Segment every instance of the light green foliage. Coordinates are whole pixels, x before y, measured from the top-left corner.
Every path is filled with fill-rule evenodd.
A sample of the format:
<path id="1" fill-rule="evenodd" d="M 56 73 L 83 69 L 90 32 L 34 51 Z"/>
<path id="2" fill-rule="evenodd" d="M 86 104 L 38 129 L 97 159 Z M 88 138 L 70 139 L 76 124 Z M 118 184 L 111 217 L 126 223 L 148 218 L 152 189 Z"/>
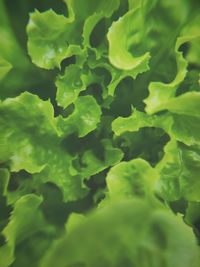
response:
<path id="1" fill-rule="evenodd" d="M 177 74 L 174 79 L 171 83 L 167 84 L 156 82 L 154 82 L 150 83 L 149 87 L 149 91 L 150 93 L 147 99 L 144 100 L 144 101 L 146 105 L 146 113 L 151 114 L 159 111 L 165 109 L 165 105 L 168 106 L 168 102 L 171 100 L 169 99 L 174 97 L 177 89 L 181 82 L 185 79 L 187 71 L 187 67 L 188 63 L 187 62 L 184 58 L 182 54 L 183 53 L 178 50 L 180 46 L 187 42 L 194 40 L 192 39 L 197 39 L 200 43 L 200 34 L 198 33 L 197 35 L 193 36 L 182 36 L 178 38 L 175 47 L 176 58 L 177 68 Z"/>
<path id="2" fill-rule="evenodd" d="M 70 134 L 71 133 L 76 132 L 80 138 L 84 136 L 96 128 L 97 124 L 100 120 L 101 112 L 101 110 L 96 101 L 92 96 L 82 96 L 77 99 L 74 103 L 75 109 L 74 107 L 74 112 L 65 119 L 62 116 L 58 117 L 57 121 L 57 125 L 58 127 L 65 136 Z"/>
<path id="3" fill-rule="evenodd" d="M 12 66 L 9 62 L 2 58 L 0 58 L 0 80 L 3 79 L 6 74 L 11 70 Z"/>
<path id="4" fill-rule="evenodd" d="M 200 146 L 190 146 L 190 147 L 180 143 L 174 141 L 170 141 L 165 148 L 165 154 L 163 158 L 156 167 L 160 174 L 160 187 L 159 191 L 163 196 L 166 200 L 171 200 L 171 201 L 179 199 L 184 198 L 191 201 L 195 201 L 200 202 L 199 185 L 199 172 L 200 164 L 199 166 L 200 152 Z"/>
<path id="5" fill-rule="evenodd" d="M 197 266 L 198 260 L 198 254 L 193 235 L 190 228 L 182 223 L 181 219 L 176 217 L 172 213 L 165 209 L 161 208 L 152 208 L 146 201 L 133 200 L 111 205 L 96 212 L 80 222 L 72 229 L 68 235 L 60 239 L 47 254 L 41 267 L 51 267 L 57 264 L 61 267 L 70 266 L 96 266 L 100 267 L 107 266 L 123 266 L 125 263 L 127 267 L 136 265 L 145 266 L 158 266 L 156 267 L 169 266 L 189 266 L 193 267 Z M 81 241 L 84 240 L 84 247 Z"/>
<path id="6" fill-rule="evenodd" d="M 0 0 L 0 267 L 187 267 L 200 267 L 199 245 L 200 241 L 200 58 L 200 2 L 195 0 L 68 0 L 46 1 L 25 0 L 15 1 Z"/>
<path id="7" fill-rule="evenodd" d="M 66 70 L 64 75 L 63 76 L 59 76 L 56 82 L 57 90 L 57 94 L 56 98 L 59 105 L 65 108 L 76 101 L 80 92 L 86 89 L 87 85 L 95 81 L 92 76 L 93 75 L 87 73 L 85 74 L 83 73 L 81 68 L 76 66 L 77 65 L 70 65 Z"/>
<path id="8" fill-rule="evenodd" d="M 32 56 L 33 63 L 37 64 L 40 67 L 50 69 L 54 67 L 59 67 L 62 60 L 66 57 L 68 45 L 67 41 L 69 36 L 65 33 L 68 26 L 68 21 L 65 17 L 61 15 L 57 15 L 53 10 L 49 10 L 44 13 L 39 13 L 41 12 L 36 11 L 31 15 L 29 23 L 27 29 L 29 35 L 29 39 L 28 46 L 29 52 Z"/>
<path id="9" fill-rule="evenodd" d="M 154 193 L 156 187 L 156 183 L 159 177 L 158 173 L 145 161 L 139 158 L 128 162 L 121 162 L 112 168 L 108 173 L 106 180 L 107 181 L 108 193 L 109 198 L 113 201 L 115 200 L 122 199 L 130 198 L 134 196 L 139 197 L 146 197 L 144 196 L 150 197 L 150 195 Z"/>
<path id="10" fill-rule="evenodd" d="M 121 150 L 114 147 L 112 145 L 108 139 L 102 139 L 100 145 L 102 146 L 103 150 L 103 161 L 99 158 L 90 150 L 85 151 L 81 158 L 81 162 L 83 163 L 84 168 L 82 168 L 82 172 L 85 177 L 90 177 L 90 176 L 98 173 L 110 166 L 112 166 L 117 163 L 122 159 L 123 155 L 122 151 Z M 92 165 L 91 163 L 92 161 Z"/>
<path id="11" fill-rule="evenodd" d="M 34 233 L 45 226 L 45 222 L 43 218 L 41 213 L 39 212 L 38 207 L 42 201 L 41 198 L 34 195 L 28 195 L 18 200 L 15 204 L 14 209 L 9 222 L 2 232 L 6 239 L 7 243 L 0 248 L 0 264 L 2 267 L 10 265 L 14 260 L 14 251 L 16 244 L 29 237 Z"/>
<path id="12" fill-rule="evenodd" d="M 133 70 L 137 73 L 143 72 L 148 69 L 147 63 L 150 57 L 148 52 L 140 57 L 135 57 L 127 50 L 129 49 L 128 45 L 130 46 L 134 43 L 139 43 L 142 37 L 140 34 L 139 29 L 135 33 L 131 32 L 131 25 L 135 27 L 135 28 L 139 28 L 142 22 L 142 15 L 139 9 L 133 10 L 128 12 L 123 18 L 112 24 L 108 34 L 109 46 L 109 58 L 112 64 L 116 67 L 120 69 L 127 70 Z M 118 38 L 120 34 L 121 38 Z"/>
<path id="13" fill-rule="evenodd" d="M 19 97 L 5 100 L 0 106 L 1 122 L 1 128 L 0 132 L 1 140 L 0 146 L 1 148 L 0 155 L 1 161 L 9 158 L 9 164 L 12 171 L 19 171 L 23 169 L 31 173 L 39 173 L 34 175 L 35 183 L 54 182 L 63 192 L 65 200 L 73 200 L 79 197 L 85 191 L 82 186 L 81 176 L 77 174 L 72 165 L 73 157 L 64 151 L 61 145 L 62 138 L 59 135 L 69 135 L 70 133 L 78 131 L 79 135 L 83 136 L 95 128 L 100 116 L 100 109 L 93 98 L 90 96 L 83 97 L 83 102 L 79 100 L 74 112 L 69 118 L 65 119 L 60 117 L 58 121 L 54 118 L 52 105 L 47 101 L 42 101 L 36 96 L 27 93 L 23 93 Z M 86 107 L 90 107 L 88 114 L 82 112 Z M 94 119 L 90 120 L 93 116 L 94 114 Z M 92 110 L 92 115 L 90 115 Z"/>

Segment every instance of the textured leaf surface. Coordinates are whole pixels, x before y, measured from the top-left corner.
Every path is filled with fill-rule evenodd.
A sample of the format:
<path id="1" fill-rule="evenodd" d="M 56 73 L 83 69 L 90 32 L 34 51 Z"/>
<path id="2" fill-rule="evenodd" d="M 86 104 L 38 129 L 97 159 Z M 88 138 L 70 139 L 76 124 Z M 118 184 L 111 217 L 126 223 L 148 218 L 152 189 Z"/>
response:
<path id="1" fill-rule="evenodd" d="M 77 264 L 85 264 L 88 266 L 120 266 L 125 263 L 128 266 L 132 266 L 140 260 L 140 266 L 148 266 L 149 262 L 154 262 L 158 266 L 171 266 L 175 264 L 177 266 L 190 266 L 188 265 L 197 266 L 197 252 L 194 239 L 192 233 L 188 227 L 182 223 L 181 218 L 175 218 L 173 214 L 169 213 L 164 209 L 157 209 L 153 210 L 146 202 L 134 200 L 112 205 L 97 212 L 80 223 L 69 233 L 68 237 L 64 237 L 54 245 L 41 266 L 43 267 L 50 266 L 57 264 L 62 267 Z M 85 240 L 85 246 L 81 246 L 81 240 Z M 112 244 L 109 251 L 104 247 Z M 90 233 L 86 230 L 90 228 Z M 109 228 L 109 232 L 104 230 Z M 121 251 L 126 251 L 122 255 Z M 123 232 L 120 230 L 123 226 Z M 162 239 L 159 235 L 162 234 Z M 173 238 L 176 234 L 176 239 Z M 173 249 L 178 247 L 178 250 Z"/>
<path id="2" fill-rule="evenodd" d="M 199 249 L 200 239 L 200 185 L 199 180 L 200 162 L 200 3 L 195 0 L 131 0 L 125 1 L 115 0 L 11 1 L 0 0 L 0 267 L 123 267 L 200 267 Z"/>

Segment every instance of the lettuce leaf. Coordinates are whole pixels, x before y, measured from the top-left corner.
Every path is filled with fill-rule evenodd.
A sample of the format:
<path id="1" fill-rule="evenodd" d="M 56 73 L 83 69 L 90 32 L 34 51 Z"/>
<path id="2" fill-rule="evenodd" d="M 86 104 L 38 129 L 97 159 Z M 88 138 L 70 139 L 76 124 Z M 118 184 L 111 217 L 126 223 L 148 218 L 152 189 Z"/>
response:
<path id="1" fill-rule="evenodd" d="M 147 202 L 139 200 L 127 200 L 120 203 L 116 203 L 93 213 L 85 219 L 80 222 L 65 236 L 58 240 L 47 254 L 42 263 L 41 267 L 60 265 L 60 267 L 77 265 L 78 266 L 84 265 L 89 266 L 121 266 L 125 264 L 129 266 L 140 264 L 140 266 L 148 266 L 152 263 L 160 267 L 164 264 L 167 266 L 197 266 L 198 262 L 198 254 L 197 249 L 193 235 L 189 227 L 183 224 L 181 218 L 176 218 L 170 211 L 160 208 L 153 209 Z M 85 244 L 83 247 L 80 240 L 84 240 Z M 90 232 L 86 231 L 90 228 Z M 110 229 L 107 231 L 104 229 Z"/>
<path id="2" fill-rule="evenodd" d="M 200 53 L 199 44 L 200 6 L 197 0 L 130 0 L 126 1 L 116 0 L 90 0 L 36 1 L 32 0 L 8 1 L 0 0 L 0 205 L 0 267 L 98 266 L 115 267 L 121 266 L 162 267 L 199 267 L 200 221 L 199 205 L 200 201 L 199 179 L 200 157 L 200 117 L 199 113 L 200 101 Z"/>
<path id="3" fill-rule="evenodd" d="M 2 267 L 10 265 L 14 260 L 14 252 L 16 244 L 20 242 L 24 239 L 31 236 L 35 232 L 45 227 L 45 222 L 43 217 L 41 213 L 38 208 L 42 200 L 41 198 L 35 195 L 26 195 L 17 201 L 16 203 L 9 222 L 2 232 L 6 239 L 6 244 L 0 247 L 0 263 Z"/>

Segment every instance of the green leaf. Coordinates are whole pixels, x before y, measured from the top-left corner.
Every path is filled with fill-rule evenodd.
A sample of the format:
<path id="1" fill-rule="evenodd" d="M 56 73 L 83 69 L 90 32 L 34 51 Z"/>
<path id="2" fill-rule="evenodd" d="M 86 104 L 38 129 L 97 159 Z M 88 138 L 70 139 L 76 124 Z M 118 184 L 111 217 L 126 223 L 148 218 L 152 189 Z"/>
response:
<path id="1" fill-rule="evenodd" d="M 187 145 L 191 145 L 200 144 L 199 132 L 200 128 L 199 114 L 200 96 L 198 92 L 189 92 L 180 96 L 172 98 L 167 102 L 163 104 L 163 109 L 167 109 L 171 112 L 160 115 L 149 115 L 145 113 L 137 111 L 135 108 L 132 113 L 129 117 L 119 117 L 112 122 L 112 129 L 116 135 L 121 135 L 126 132 L 136 132 L 145 127 L 157 127 L 162 129 L 172 138 L 182 142 Z"/>
<path id="2" fill-rule="evenodd" d="M 60 67 L 61 61 L 65 58 L 67 54 L 68 44 L 68 33 L 66 29 L 70 31 L 69 27 L 69 23 L 68 19 L 61 15 L 56 14 L 53 10 L 49 10 L 43 13 L 36 10 L 35 12 L 31 14 L 29 22 L 27 27 L 28 41 L 28 50 L 33 62 L 37 65 L 42 68 L 51 69 L 55 67 Z"/>
<path id="3" fill-rule="evenodd" d="M 184 35 L 188 34 L 188 32 L 192 35 L 200 36 L 199 26 L 200 20 L 199 10 L 198 8 L 195 10 L 193 10 L 193 17 L 188 22 L 185 26 L 182 31 L 183 36 Z M 190 45 L 188 49 L 188 53 L 186 54 L 186 58 L 188 62 L 194 64 L 199 65 L 200 55 L 200 49 L 198 43 L 199 45 L 199 38 L 195 38 L 190 44 Z"/>
<path id="4" fill-rule="evenodd" d="M 94 4 L 91 0 L 84 1 L 84 3 L 79 3 L 81 2 L 74 0 L 66 1 L 68 9 L 69 14 L 68 19 L 62 15 L 56 14 L 53 10 L 49 10 L 42 13 L 36 10 L 35 12 L 31 14 L 29 22 L 27 27 L 28 41 L 28 50 L 33 62 L 38 66 L 43 68 L 50 69 L 55 67 L 59 67 L 62 60 L 72 55 L 70 52 L 71 48 L 70 47 L 74 45 L 81 45 L 82 41 L 81 37 L 83 32 L 83 27 L 85 19 L 91 15 L 95 12 L 99 13 L 100 12 L 106 17 L 111 15 L 118 6 L 119 4 L 119 0 L 115 1 L 113 0 L 108 3 L 103 0 L 99 1 L 98 5 Z M 95 23 L 89 28 L 95 27 Z M 73 51 L 75 55 L 77 51 Z"/>
<path id="5" fill-rule="evenodd" d="M 177 73 L 174 79 L 171 83 L 165 84 L 167 83 L 155 82 L 151 82 L 149 86 L 149 96 L 143 101 L 146 105 L 145 109 L 148 114 L 152 114 L 161 110 L 165 109 L 165 106 L 171 98 L 175 97 L 175 94 L 178 87 L 183 81 L 185 79 L 187 72 L 187 68 L 188 64 L 186 60 L 183 56 L 183 53 L 179 51 L 179 49 L 183 44 L 191 41 L 196 38 L 200 39 L 199 38 L 199 36 L 193 35 L 195 36 L 182 36 L 178 38 L 175 47 L 176 60 L 177 68 Z"/>
<path id="6" fill-rule="evenodd" d="M 92 46 L 90 40 L 91 35 L 96 26 L 103 18 L 107 18 L 108 19 L 119 6 L 120 2 L 119 0 L 113 0 L 109 1 L 109 5 L 106 1 L 102 0 L 98 2 L 100 2 L 99 8 L 96 9 L 96 6 L 93 14 L 86 19 L 84 24 L 83 31 L 83 42 L 84 46 L 88 48 L 94 52 L 96 56 L 97 59 L 99 59 L 106 53 L 107 47 L 106 48 L 107 45 L 106 40 L 103 40 L 104 42 L 103 46 L 102 44 L 98 46 L 98 49 L 93 47 Z M 101 34 L 100 32 L 96 34 L 98 35 L 97 36 Z M 92 3 L 89 5 L 92 6 Z"/>
<path id="7" fill-rule="evenodd" d="M 100 122 L 101 110 L 100 106 L 97 103 L 94 97 L 90 96 L 80 96 L 74 103 L 74 112 L 66 118 L 61 117 L 60 115 L 57 119 L 57 125 L 60 130 L 63 134 L 65 136 L 66 136 L 72 133 L 77 133 L 79 137 L 83 137 L 96 128 L 98 123 Z"/>
<path id="8" fill-rule="evenodd" d="M 85 186 L 82 183 L 82 178 L 77 176 L 77 172 L 72 166 L 73 157 L 65 151 L 61 143 L 62 139 L 60 136 L 62 133 L 60 128 L 57 128 L 57 121 L 54 117 L 54 113 L 53 108 L 49 101 L 42 101 L 36 96 L 26 93 L 12 99 L 8 99 L 1 103 L 0 107 L 1 121 L 0 139 L 1 139 L 0 162 L 8 162 L 11 171 L 17 172 L 23 169 L 31 173 L 39 173 L 34 175 L 34 180 L 39 184 L 47 182 L 51 182 L 57 185 L 63 193 L 65 201 L 81 198 L 86 192 Z M 95 100 L 89 95 L 79 99 L 74 112 L 68 119 L 60 118 L 63 127 L 68 130 L 65 135 L 78 130 L 81 137 L 95 128 L 100 116 L 100 109 Z M 88 109 L 88 113 L 85 113 L 85 108 L 89 105 L 93 110 Z"/>
<path id="9" fill-rule="evenodd" d="M 64 108 L 68 107 L 68 106 L 76 101 L 80 92 L 87 89 L 85 88 L 91 83 L 96 81 L 92 75 L 91 72 L 86 72 L 76 65 L 71 65 L 65 69 L 65 74 L 62 76 L 58 76 L 56 82 L 57 91 L 56 98 L 58 104 Z"/>
<path id="10" fill-rule="evenodd" d="M 96 49 L 91 46 L 90 39 L 92 32 L 99 21 L 105 17 L 106 17 L 106 15 L 105 13 L 101 11 L 100 13 L 96 13 L 96 12 L 87 18 L 84 24 L 83 33 L 83 42 L 84 46 L 92 50 L 96 53 L 96 56 L 98 56 L 98 53 L 101 54 L 102 54 L 102 51 L 100 49 L 100 53 L 99 53 L 99 49 Z M 115 2 L 117 5 L 117 1 L 112 1 Z"/>
<path id="11" fill-rule="evenodd" d="M 7 61 L 3 58 L 0 57 L 0 79 L 1 81 L 12 68 L 12 65 Z"/>
<path id="12" fill-rule="evenodd" d="M 71 12 L 71 18 L 73 12 L 73 18 L 78 21 L 83 21 L 88 17 L 94 13 L 94 12 L 99 13 L 103 12 L 106 18 L 107 17 L 108 17 L 112 15 L 112 14 L 119 5 L 119 0 L 113 0 L 109 1 L 109 3 L 105 0 L 100 0 L 96 3 L 93 2 L 95 1 L 89 0 L 84 0 L 84 2 L 81 2 L 77 0 L 65 0 L 66 4 L 67 4 L 68 8 Z"/>
<path id="13" fill-rule="evenodd" d="M 92 150 L 88 150 L 84 152 L 83 156 L 81 158 L 81 162 L 84 167 L 80 170 L 82 175 L 86 178 L 87 178 L 100 172 L 107 168 L 116 164 L 121 160 L 123 156 L 123 152 L 120 149 L 113 147 L 109 139 L 105 139 L 101 140 L 101 143 L 103 150 L 99 156 L 99 157 L 95 155 L 95 154 Z"/>
<path id="14" fill-rule="evenodd" d="M 200 201 L 200 192 L 199 188 L 200 184 L 198 177 L 199 177 L 200 165 L 200 147 L 196 145 L 197 146 L 187 146 L 181 143 L 176 142 L 175 140 L 171 140 L 165 147 L 165 153 L 163 158 L 156 167 L 160 174 L 159 187 L 158 193 L 166 200 L 171 201 L 177 200 L 183 198 L 189 201 Z"/>
<path id="15" fill-rule="evenodd" d="M 163 129 L 168 134 L 173 137 L 175 136 L 176 138 L 176 129 L 173 131 L 174 122 L 173 117 L 171 114 L 164 114 L 159 116 L 155 115 L 149 115 L 143 112 L 141 112 L 135 109 L 133 109 L 132 114 L 128 117 L 119 117 L 112 122 L 112 129 L 116 135 L 121 135 L 126 132 L 136 132 L 140 130 L 141 128 L 150 127 L 154 127 Z"/>
<path id="16" fill-rule="evenodd" d="M 191 116 L 185 115 L 180 115 L 174 114 L 173 117 L 173 123 L 170 130 L 169 134 L 173 137 L 187 145 L 193 145 L 197 144 L 200 145 L 200 138 L 199 134 L 200 126 L 199 122 L 200 122 L 199 118 Z"/>
<path id="17" fill-rule="evenodd" d="M 133 10 L 131 9 L 136 9 L 137 8 L 141 5 L 142 1 L 140 0 L 128 0 L 129 8 L 129 9 Z"/>
<path id="18" fill-rule="evenodd" d="M 70 232 L 55 243 L 51 250 L 49 250 L 42 262 L 41 267 L 50 267 L 55 265 L 60 267 L 85 265 L 89 267 L 96 266 L 100 267 L 107 266 L 127 266 L 125 267 L 138 266 L 143 267 L 153 263 L 156 266 L 164 266 L 169 267 L 173 266 L 182 267 L 198 267 L 198 249 L 196 245 L 195 239 L 191 230 L 188 226 L 184 225 L 181 218 L 177 217 L 169 211 L 165 209 L 152 207 L 149 203 L 142 201 L 136 199 L 113 204 L 105 208 L 98 210 L 90 215 L 75 227 Z M 84 247 L 82 242 L 84 239 Z"/>
<path id="19" fill-rule="evenodd" d="M 10 174 L 8 171 L 7 175 L 8 179 L 6 185 L 4 182 L 4 192 L 3 196 L 5 197 L 6 203 L 9 206 L 14 205 L 18 199 L 19 200 L 22 197 L 28 194 L 31 194 L 36 191 L 36 186 L 32 176 L 28 173 L 24 171 L 19 171 L 21 172 L 13 173 L 11 172 Z"/>
<path id="20" fill-rule="evenodd" d="M 188 92 L 184 94 L 177 97 L 171 98 L 168 102 L 164 103 L 163 104 L 163 108 L 161 109 L 166 109 L 173 113 L 184 115 L 187 115 L 193 117 L 200 117 L 199 111 L 200 101 L 200 93 L 198 92 Z"/>
<path id="21" fill-rule="evenodd" d="M 10 175 L 9 171 L 6 169 L 0 168 L 0 195 L 6 196 L 6 193 L 9 181 Z"/>
<path id="22" fill-rule="evenodd" d="M 106 179 L 108 191 L 108 196 L 111 201 L 115 201 L 121 199 L 128 199 L 134 197 L 148 197 L 152 196 L 155 191 L 157 181 L 159 177 L 158 173 L 149 165 L 149 163 L 142 159 L 138 158 L 127 162 L 121 162 L 115 166 L 111 168 L 107 175 Z"/>
<path id="23" fill-rule="evenodd" d="M 0 186 L 0 267 L 49 267 L 53 266 L 62 267 L 82 266 L 93 267 L 200 267 L 198 243 L 200 239 L 199 213 L 200 193 L 199 175 L 200 171 L 200 85 L 199 80 L 200 62 L 199 43 L 200 7 L 196 0 L 129 0 L 125 1 L 113 0 L 13 1 L 0 0 Z"/>
<path id="24" fill-rule="evenodd" d="M 199 112 L 200 100 L 200 96 L 199 92 L 188 92 L 186 93 L 181 95 L 177 97 L 171 98 L 168 102 L 164 103 L 163 104 L 163 109 L 165 109 L 169 110 L 172 114 L 173 122 L 170 127 L 168 132 L 171 136 L 182 142 L 183 142 L 188 145 L 200 144 L 199 132 L 200 118 Z"/>
<path id="25" fill-rule="evenodd" d="M 200 235 L 200 233 L 198 225 L 200 218 L 200 203 L 198 202 L 189 202 L 187 208 L 185 212 L 185 215 L 184 219 L 187 224 L 192 227 L 193 227 L 195 233 L 199 241 Z"/>
<path id="26" fill-rule="evenodd" d="M 4 267 L 8 267 L 15 259 L 14 252 L 16 244 L 22 242 L 26 238 L 30 237 L 35 232 L 45 227 L 45 222 L 41 213 L 38 208 L 42 201 L 42 198 L 35 195 L 26 195 L 17 201 L 15 205 L 9 222 L 7 226 L 3 229 L 2 234 L 6 237 L 6 242 L 0 249 L 0 266 Z"/>
<path id="27" fill-rule="evenodd" d="M 70 232 L 80 224 L 85 218 L 85 216 L 81 214 L 75 213 L 71 213 L 66 225 L 66 228 L 67 232 Z"/>
<path id="28" fill-rule="evenodd" d="M 136 76 L 137 74 L 148 70 L 148 63 L 150 56 L 148 51 L 139 57 L 132 55 L 129 51 L 130 46 L 141 41 L 142 35 L 141 37 L 138 31 L 133 32 L 132 28 L 137 29 L 142 22 L 142 14 L 139 9 L 129 11 L 121 18 L 117 21 L 113 23 L 109 30 L 108 34 L 109 48 L 109 59 L 112 64 L 117 68 L 124 70 L 132 71 L 132 76 Z"/>
<path id="29" fill-rule="evenodd" d="M 138 68 L 136 71 L 129 70 L 125 70 L 119 69 L 113 66 L 107 62 L 107 59 L 103 57 L 101 57 L 101 58 L 93 60 L 89 60 L 88 64 L 90 68 L 94 70 L 97 68 L 101 68 L 106 70 L 110 74 L 111 78 L 111 79 L 108 85 L 104 85 L 101 79 L 100 82 L 99 81 L 97 77 L 97 83 L 98 81 L 103 88 L 104 89 L 103 94 L 103 98 L 105 99 L 109 96 L 114 96 L 115 90 L 117 86 L 123 79 L 127 77 L 132 77 L 134 80 L 138 74 L 140 72 Z M 148 65 L 146 65 L 147 69 L 149 68 Z M 138 73 L 137 71 L 138 69 Z"/>
<path id="30" fill-rule="evenodd" d="M 199 209 L 200 207 L 200 203 L 196 202 L 190 202 L 188 205 L 186 212 L 186 215 L 184 219 L 185 219 L 186 223 L 188 223 L 190 225 L 194 225 L 199 221 L 200 217 Z"/>
<path id="31" fill-rule="evenodd" d="M 150 116 L 142 112 L 138 111 L 135 109 L 133 109 L 132 115 L 131 115 L 128 117 L 119 117 L 112 121 L 112 128 L 113 132 L 117 135 L 120 135 L 127 131 L 130 132 L 135 132 L 144 127 L 151 127 L 155 126 L 156 121 L 157 117 L 155 116 Z"/>
<path id="32" fill-rule="evenodd" d="M 45 163 L 41 163 L 39 158 L 35 154 L 36 151 L 40 149 L 40 144 L 35 145 L 34 137 L 38 141 L 45 138 L 45 134 L 48 134 L 50 139 L 58 134 L 53 117 L 53 108 L 49 102 L 50 101 L 42 101 L 36 96 L 32 95 L 29 93 L 23 93 L 18 97 L 6 100 L 0 104 L 1 124 L 1 129 L 0 133 L 1 137 L 1 141 L 0 160 L 5 161 L 10 160 L 11 170 L 16 171 L 21 169 L 25 169 L 30 172 L 37 172 L 44 168 Z M 34 130 L 34 136 L 32 134 Z"/>
<path id="33" fill-rule="evenodd" d="M 9 17 L 9 13 L 7 10 L 5 2 L 1 0 L 0 3 L 0 33 L 1 37 L 0 48 L 0 69 L 2 64 L 5 64 L 4 68 L 5 67 L 10 69 L 11 65 L 14 66 L 20 66 L 22 67 L 23 65 L 27 67 L 29 66 L 29 63 L 27 57 L 24 52 L 20 46 L 13 30 L 12 24 Z"/>

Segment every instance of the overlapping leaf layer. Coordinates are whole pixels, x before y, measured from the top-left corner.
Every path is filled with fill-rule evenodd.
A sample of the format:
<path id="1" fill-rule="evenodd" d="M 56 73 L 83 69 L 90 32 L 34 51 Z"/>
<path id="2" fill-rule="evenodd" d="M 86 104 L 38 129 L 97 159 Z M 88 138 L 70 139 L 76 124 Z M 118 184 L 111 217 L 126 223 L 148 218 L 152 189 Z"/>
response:
<path id="1" fill-rule="evenodd" d="M 106 267 L 200 267 L 199 245 L 200 239 L 200 3 L 195 0 L 109 0 L 64 0 L 50 1 L 0 0 L 0 267 Z"/>

